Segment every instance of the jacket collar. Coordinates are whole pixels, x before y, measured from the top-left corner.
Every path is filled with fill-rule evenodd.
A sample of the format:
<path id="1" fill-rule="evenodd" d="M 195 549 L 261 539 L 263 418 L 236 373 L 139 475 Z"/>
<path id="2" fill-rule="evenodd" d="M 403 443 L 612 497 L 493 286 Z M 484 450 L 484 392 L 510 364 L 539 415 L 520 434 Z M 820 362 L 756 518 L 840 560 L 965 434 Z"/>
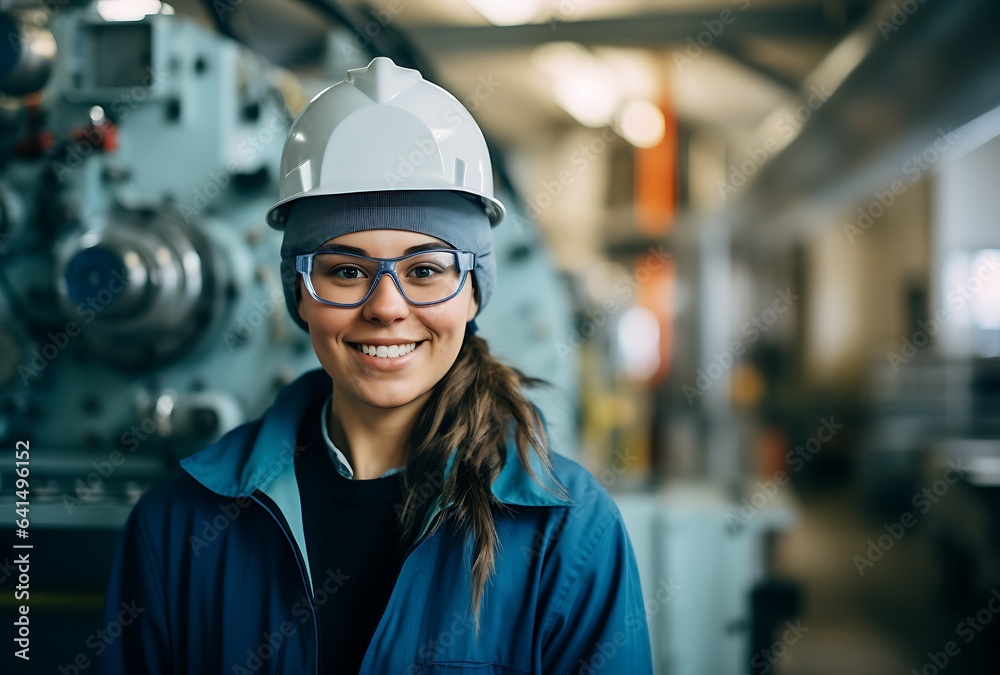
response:
<path id="1" fill-rule="evenodd" d="M 290 515 L 287 508 L 299 506 L 294 473 L 295 441 L 300 424 L 310 402 L 330 391 L 333 384 L 328 374 L 320 368 L 305 373 L 278 392 L 274 402 L 265 414 L 254 438 L 252 425 L 244 425 L 227 434 L 215 443 L 181 461 L 182 467 L 207 488 L 223 496 L 246 497 L 259 489 L 280 505 L 286 518 Z M 526 471 L 519 460 L 512 433 L 507 444 L 508 460 L 492 486 L 492 493 L 503 504 L 527 506 L 560 506 L 569 503 L 541 487 Z M 556 492 L 562 490 L 546 473 L 536 452 L 530 452 L 532 470 L 540 481 Z M 454 451 L 446 464 L 445 475 L 450 473 L 457 455 Z"/>
<path id="2" fill-rule="evenodd" d="M 248 498 L 258 489 L 265 494 L 281 512 L 305 564 L 305 582 L 312 590 L 312 579 L 302 517 L 301 502 L 294 470 L 295 445 L 298 429 L 311 401 L 331 391 L 332 381 L 324 370 L 317 369 L 306 373 L 278 392 L 274 402 L 259 422 L 241 425 L 208 447 L 182 460 L 180 465 L 206 488 L 222 496 Z M 503 504 L 529 506 L 557 506 L 571 504 L 542 488 L 525 470 L 519 460 L 511 433 L 506 449 L 508 460 L 491 487 L 495 497 Z M 556 493 L 564 491 L 543 469 L 538 453 L 530 452 L 533 473 Z M 417 540 L 421 540 L 442 508 L 438 494 L 426 512 Z M 453 452 L 446 463 L 445 476 L 452 470 L 457 453 Z"/>

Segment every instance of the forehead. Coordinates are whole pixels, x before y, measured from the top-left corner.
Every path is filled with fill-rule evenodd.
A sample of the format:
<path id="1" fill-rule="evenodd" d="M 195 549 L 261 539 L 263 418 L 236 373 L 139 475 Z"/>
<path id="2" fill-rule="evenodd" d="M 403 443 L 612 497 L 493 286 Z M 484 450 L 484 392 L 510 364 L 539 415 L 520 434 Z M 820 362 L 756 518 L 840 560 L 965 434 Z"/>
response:
<path id="1" fill-rule="evenodd" d="M 441 239 L 423 233 L 390 229 L 376 229 L 344 234 L 324 242 L 323 247 L 336 246 L 352 247 L 372 257 L 397 257 L 405 254 L 406 250 L 417 246 L 434 244 L 443 247 L 450 247 L 449 243 Z"/>

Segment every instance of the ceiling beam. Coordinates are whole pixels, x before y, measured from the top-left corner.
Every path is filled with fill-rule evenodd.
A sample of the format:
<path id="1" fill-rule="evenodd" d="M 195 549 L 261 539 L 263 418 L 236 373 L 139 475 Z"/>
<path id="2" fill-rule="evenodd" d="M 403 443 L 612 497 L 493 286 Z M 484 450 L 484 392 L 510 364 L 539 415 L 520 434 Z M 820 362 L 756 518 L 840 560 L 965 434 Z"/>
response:
<path id="1" fill-rule="evenodd" d="M 746 68 L 784 89 L 788 92 L 798 94 L 801 84 L 793 78 L 778 70 L 753 58 L 742 43 L 734 40 L 723 39 L 721 36 L 712 46 L 712 47 L 734 60 Z"/>
<path id="2" fill-rule="evenodd" d="M 843 21 L 830 21 L 830 15 L 820 7 L 740 10 L 738 2 L 733 8 L 720 11 L 686 11 L 573 21 L 558 12 L 551 14 L 547 22 L 512 26 L 410 25 L 408 31 L 424 44 L 433 45 L 436 52 L 529 47 L 551 41 L 573 41 L 589 46 L 661 47 L 670 44 L 686 45 L 689 41 L 699 41 L 708 47 L 723 35 L 730 41 L 743 36 L 838 38 L 860 18 L 863 7 L 854 3 L 846 10 Z"/>
<path id="3" fill-rule="evenodd" d="M 954 0 L 947 3 L 927 3 L 911 15 L 888 14 L 873 19 L 869 53 L 802 127 L 801 132 L 787 147 L 757 171 L 753 180 L 737 198 L 729 201 L 722 217 L 731 225 L 738 240 L 756 243 L 793 242 L 791 234 L 801 223 L 798 207 L 814 213 L 822 203 L 832 212 L 872 200 L 873 188 L 901 179 L 906 185 L 930 172 L 930 167 L 917 167 L 922 171 L 906 174 L 912 154 L 919 155 L 958 128 L 1000 106 L 1000 43 L 995 38 L 995 28 L 1000 22 L 1000 4 L 993 0 Z M 762 236 L 769 231 L 774 238 Z"/>

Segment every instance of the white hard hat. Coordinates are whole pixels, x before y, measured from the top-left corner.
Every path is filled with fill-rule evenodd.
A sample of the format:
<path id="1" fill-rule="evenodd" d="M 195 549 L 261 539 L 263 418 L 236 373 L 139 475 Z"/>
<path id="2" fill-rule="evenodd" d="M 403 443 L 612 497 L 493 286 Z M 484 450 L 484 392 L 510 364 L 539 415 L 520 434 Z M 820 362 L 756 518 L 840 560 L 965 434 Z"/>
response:
<path id="1" fill-rule="evenodd" d="M 303 197 L 364 192 L 412 190 L 451 190 L 478 196 L 493 227 L 503 219 L 505 208 L 493 195 L 492 167 L 484 135 L 466 108 L 446 90 L 423 79 L 418 71 L 396 66 L 390 58 L 376 56 L 366 68 L 349 70 L 346 79 L 322 91 L 308 103 L 293 123 L 285 142 L 280 163 L 279 201 L 267 211 L 267 224 L 280 231 L 284 226 L 289 203 Z"/>

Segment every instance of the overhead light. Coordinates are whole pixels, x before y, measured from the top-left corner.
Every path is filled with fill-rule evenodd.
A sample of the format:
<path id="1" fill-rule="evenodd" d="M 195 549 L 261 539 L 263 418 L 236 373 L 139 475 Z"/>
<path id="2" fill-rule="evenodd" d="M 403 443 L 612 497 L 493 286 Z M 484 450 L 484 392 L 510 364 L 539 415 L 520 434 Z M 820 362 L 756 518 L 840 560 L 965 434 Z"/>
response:
<path id="1" fill-rule="evenodd" d="M 540 8 L 540 0 L 467 0 L 468 4 L 471 6 L 487 20 L 495 25 L 505 26 L 529 23 L 538 15 Z"/>
<path id="2" fill-rule="evenodd" d="M 539 46 L 533 51 L 532 59 L 536 67 L 550 77 L 553 88 L 553 95 L 558 105 L 584 126 L 598 128 L 611 124 L 621 99 L 620 89 L 613 69 L 579 44 L 566 42 L 556 42 Z"/>
<path id="3" fill-rule="evenodd" d="M 575 119 L 585 126 L 596 128 L 608 125 L 613 119 L 618 103 L 618 92 L 611 80 L 598 70 L 587 68 L 576 68 L 554 79 L 553 92 L 556 102 Z"/>
<path id="4" fill-rule="evenodd" d="M 592 50 L 594 56 L 610 66 L 614 71 L 623 95 L 632 98 L 658 100 L 664 93 L 664 79 L 661 73 L 662 67 L 659 60 L 646 49 L 599 47 Z"/>
<path id="5" fill-rule="evenodd" d="M 660 365 L 659 345 L 660 341 L 660 326 L 657 318 L 648 308 L 637 306 L 625 310 L 617 327 L 617 342 L 619 359 L 626 374 L 637 379 L 648 379 L 656 372 Z"/>
<path id="6" fill-rule="evenodd" d="M 617 115 L 616 124 L 616 132 L 634 146 L 644 148 L 656 147 L 664 138 L 666 125 L 664 116 L 660 108 L 648 100 L 632 99 L 624 104 Z"/>
<path id="7" fill-rule="evenodd" d="M 1000 266 L 1000 249 L 982 249 L 972 256 L 970 268 L 972 273 L 966 283 L 972 298 L 972 315 L 973 323 L 980 328 L 987 330 L 1000 330 L 1000 275 L 996 274 Z"/>
<path id="8" fill-rule="evenodd" d="M 175 13 L 171 6 L 158 0 L 98 0 L 97 5 L 97 10 L 100 16 L 106 21 L 141 21 L 145 16 L 159 14 L 171 15 Z"/>
<path id="9" fill-rule="evenodd" d="M 576 63 L 587 54 L 586 48 L 579 43 L 567 41 L 557 41 L 540 44 L 533 49 L 531 55 L 532 62 L 538 70 L 549 76 L 554 76 Z"/>

